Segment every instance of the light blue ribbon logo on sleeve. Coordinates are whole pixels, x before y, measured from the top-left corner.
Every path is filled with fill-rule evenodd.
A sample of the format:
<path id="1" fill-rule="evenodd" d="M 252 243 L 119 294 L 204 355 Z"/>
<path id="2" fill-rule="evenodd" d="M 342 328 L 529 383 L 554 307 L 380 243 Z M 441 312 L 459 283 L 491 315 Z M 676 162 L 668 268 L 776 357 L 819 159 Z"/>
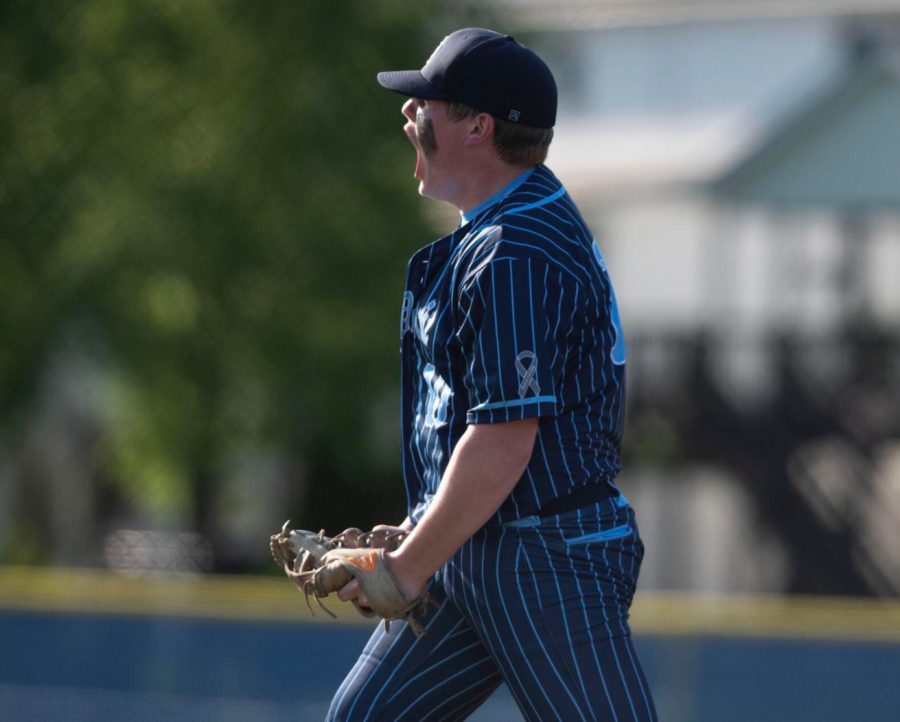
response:
<path id="1" fill-rule="evenodd" d="M 540 395 L 540 387 L 536 379 L 537 367 L 537 360 L 535 355 L 532 351 L 526 350 L 521 352 L 517 355 L 515 363 L 520 382 L 518 389 L 518 394 L 520 398 L 524 398 L 529 389 L 533 391 L 535 395 Z"/>

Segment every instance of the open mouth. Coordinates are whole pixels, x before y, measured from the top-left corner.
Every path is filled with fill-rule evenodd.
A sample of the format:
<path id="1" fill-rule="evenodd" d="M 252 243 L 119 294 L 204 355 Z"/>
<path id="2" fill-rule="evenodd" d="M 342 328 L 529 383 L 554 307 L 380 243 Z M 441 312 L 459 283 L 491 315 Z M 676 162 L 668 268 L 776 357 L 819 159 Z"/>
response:
<path id="1" fill-rule="evenodd" d="M 414 175 L 416 179 L 422 180 L 423 164 L 423 152 L 418 142 L 416 128 L 412 123 L 407 123 L 404 127 L 404 131 L 408 138 L 416 153 L 416 157 Z"/>
<path id="2" fill-rule="evenodd" d="M 422 173 L 423 168 L 422 159 L 422 152 L 416 147 L 416 160 L 414 173 L 414 177 L 419 180 L 423 180 Z"/>
<path id="3" fill-rule="evenodd" d="M 415 177 L 423 181 L 424 169 L 424 162 L 425 158 L 429 158 L 435 154 L 437 150 L 437 142 L 432 120 L 428 117 L 420 110 L 417 114 L 414 127 L 410 129 L 410 139 L 416 149 L 417 153 Z"/>

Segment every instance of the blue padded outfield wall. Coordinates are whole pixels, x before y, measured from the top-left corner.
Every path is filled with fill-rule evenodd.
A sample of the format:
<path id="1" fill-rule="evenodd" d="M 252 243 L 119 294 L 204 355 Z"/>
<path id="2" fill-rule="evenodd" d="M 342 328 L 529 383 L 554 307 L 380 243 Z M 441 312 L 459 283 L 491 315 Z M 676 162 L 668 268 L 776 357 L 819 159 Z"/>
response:
<path id="1" fill-rule="evenodd" d="M 285 608 L 277 619 L 265 620 L 266 610 L 280 605 L 283 582 L 265 578 L 255 583 L 245 578 L 237 598 L 228 584 L 179 596 L 160 592 L 157 581 L 129 580 L 104 588 L 105 576 L 95 574 L 83 587 L 49 584 L 46 572 L 30 588 L 20 569 L 12 580 L 0 573 L 0 715 L 2 722 L 180 720 L 229 722 L 321 720 L 334 690 L 362 647 L 372 624 L 326 621 L 322 614 L 311 620 L 300 595 L 284 594 Z M 900 720 L 900 631 L 896 606 L 832 601 L 741 600 L 730 619 L 705 601 L 707 632 L 691 620 L 692 596 L 647 596 L 646 606 L 635 610 L 637 645 L 656 695 L 661 720 L 668 722 L 852 721 L 893 722 Z M 522 719 L 504 688 L 470 719 L 499 721 Z M 86 607 L 93 586 L 96 610 Z M 648 614 L 673 619 L 641 621 Z M 758 610 L 774 602 L 777 613 Z M 147 612 L 147 606 L 159 606 L 159 612 Z"/>

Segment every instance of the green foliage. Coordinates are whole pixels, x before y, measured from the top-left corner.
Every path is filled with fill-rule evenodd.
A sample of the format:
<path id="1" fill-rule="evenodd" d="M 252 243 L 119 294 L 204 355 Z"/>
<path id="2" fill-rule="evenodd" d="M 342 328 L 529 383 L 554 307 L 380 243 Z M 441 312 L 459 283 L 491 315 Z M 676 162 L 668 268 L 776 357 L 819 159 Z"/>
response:
<path id="1" fill-rule="evenodd" d="M 148 3 L 89 0 L 82 2 L 7 3 L 0 15 L 0 92 L 6 112 L 0 115 L 0 420 L 8 438 L 16 434 L 18 413 L 29 404 L 50 351 L 72 328 L 109 370 L 108 419 L 97 464 L 135 505 L 166 517 L 188 512 L 201 527 L 221 464 L 244 448 L 274 448 L 303 456 L 338 479 L 362 479 L 374 472 L 367 445 L 372 406 L 396 385 L 397 314 L 407 256 L 430 239 L 411 177 L 413 155 L 401 131 L 400 98 L 377 87 L 373 73 L 423 59 L 446 29 L 422 32 L 437 10 L 432 2 L 351 3 L 346 1 L 277 3 L 161 0 Z M 397 460 L 373 473 L 397 473 Z"/>

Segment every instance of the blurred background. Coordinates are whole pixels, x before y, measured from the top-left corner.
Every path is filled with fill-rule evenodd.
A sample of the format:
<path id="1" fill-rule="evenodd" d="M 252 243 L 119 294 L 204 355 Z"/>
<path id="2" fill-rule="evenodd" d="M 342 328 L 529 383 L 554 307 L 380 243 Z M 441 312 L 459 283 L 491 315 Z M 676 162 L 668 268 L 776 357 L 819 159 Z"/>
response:
<path id="1" fill-rule="evenodd" d="M 399 462 L 397 327 L 407 258 L 455 225 L 453 210 L 418 197 L 398 98 L 374 83 L 377 70 L 419 67 L 444 35 L 467 24 L 510 31 L 548 60 L 560 87 L 560 114 L 548 162 L 579 204 L 611 268 L 628 341 L 628 406 L 621 487 L 636 508 L 647 548 L 634 625 L 663 720 L 900 720 L 900 91 L 900 0 L 545 0 L 330 2 L 9 0 L 0 7 L 0 677 L 0 719 L 37 721 L 65 711 L 71 719 L 318 719 L 369 630 L 355 623 L 310 623 L 305 606 L 268 560 L 267 539 L 284 521 L 315 530 L 398 522 L 405 514 Z M 502 689 L 478 719 L 520 719 Z M 323 654 L 326 634 L 345 641 Z"/>

